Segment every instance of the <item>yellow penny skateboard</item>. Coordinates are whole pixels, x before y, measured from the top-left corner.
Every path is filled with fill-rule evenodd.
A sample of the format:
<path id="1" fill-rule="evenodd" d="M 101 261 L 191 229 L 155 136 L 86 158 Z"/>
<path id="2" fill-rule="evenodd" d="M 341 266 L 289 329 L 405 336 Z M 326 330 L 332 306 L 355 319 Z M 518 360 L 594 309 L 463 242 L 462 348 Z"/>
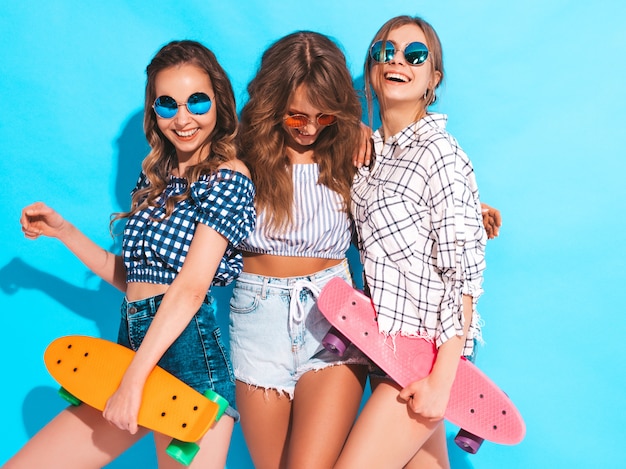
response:
<path id="1" fill-rule="evenodd" d="M 222 415 L 228 406 L 228 402 L 210 389 L 203 395 L 157 365 L 150 374 L 145 385 L 142 403 L 138 417 L 138 424 L 156 432 L 170 436 L 174 439 L 167 449 L 168 454 L 182 464 L 189 465 L 200 448 L 196 443 Z M 61 386 L 59 394 L 75 406 L 83 402 L 99 410 L 103 410 L 108 399 L 116 391 L 127 368 L 134 356 L 134 352 L 128 348 L 100 338 L 73 335 L 58 338 L 49 345 L 44 354 L 45 365 L 52 376 Z"/>

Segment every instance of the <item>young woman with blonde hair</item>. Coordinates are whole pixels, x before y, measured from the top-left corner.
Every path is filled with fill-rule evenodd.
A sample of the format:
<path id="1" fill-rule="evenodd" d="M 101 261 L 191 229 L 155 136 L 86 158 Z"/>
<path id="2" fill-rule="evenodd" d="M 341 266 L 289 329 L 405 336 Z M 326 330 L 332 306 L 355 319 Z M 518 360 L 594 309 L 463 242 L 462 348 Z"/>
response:
<path id="1" fill-rule="evenodd" d="M 472 354 L 475 339 L 480 339 L 479 318 L 475 308 L 482 289 L 486 235 L 476 182 L 471 163 L 454 138 L 445 130 L 446 116 L 428 111 L 436 96 L 436 91 L 444 76 L 441 44 L 435 30 L 421 18 L 399 16 L 386 22 L 372 39 L 365 65 L 366 90 L 373 92 L 379 103 L 382 126 L 374 135 L 374 156 L 371 166 L 359 170 L 352 187 L 352 205 L 367 288 L 376 310 L 379 330 L 392 341 L 396 334 L 433 341 L 439 351 L 430 375 L 403 388 L 382 373 L 370 374 L 373 390 L 349 437 L 335 468 L 449 468 L 443 419 L 460 356 Z"/>

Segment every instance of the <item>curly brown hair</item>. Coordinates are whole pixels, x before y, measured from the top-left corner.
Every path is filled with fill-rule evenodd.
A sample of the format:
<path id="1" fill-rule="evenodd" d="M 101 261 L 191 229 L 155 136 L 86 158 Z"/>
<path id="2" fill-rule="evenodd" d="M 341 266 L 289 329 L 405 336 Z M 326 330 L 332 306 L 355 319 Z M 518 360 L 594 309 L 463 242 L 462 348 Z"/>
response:
<path id="1" fill-rule="evenodd" d="M 198 163 L 187 168 L 185 176 L 190 183 L 197 181 L 200 175 L 214 172 L 220 164 L 236 158 L 236 136 L 238 128 L 238 121 L 234 95 L 231 83 L 226 73 L 210 50 L 198 42 L 189 40 L 170 42 L 159 50 L 146 69 L 147 75 L 144 108 L 144 131 L 151 150 L 142 162 L 142 168 L 149 182 L 148 186 L 133 193 L 130 212 L 114 214 L 112 223 L 119 219 L 126 218 L 148 206 L 155 205 L 157 198 L 161 195 L 167 184 L 171 170 L 177 164 L 175 147 L 163 134 L 158 127 L 155 112 L 151 109 L 156 98 L 155 81 L 158 74 L 165 69 L 185 64 L 195 65 L 207 73 L 214 91 L 213 105 L 216 106 L 216 125 L 207 142 L 209 149 L 207 157 Z M 166 201 L 166 217 L 170 215 L 177 202 L 189 197 L 189 185 L 187 191 Z"/>
<path id="2" fill-rule="evenodd" d="M 345 202 L 345 211 L 349 210 L 350 187 L 355 171 L 351 157 L 360 143 L 361 106 L 343 53 L 335 42 L 326 36 L 312 31 L 299 31 L 288 35 L 273 43 L 263 54 L 258 72 L 248 86 L 249 99 L 242 110 L 239 137 L 239 158 L 245 161 L 250 169 L 256 188 L 256 203 L 258 211 L 265 211 L 270 229 L 284 230 L 292 221 L 293 187 L 291 175 L 291 166 L 286 153 L 286 134 L 283 128 L 283 117 L 288 111 L 289 102 L 296 89 L 304 84 L 309 102 L 324 113 L 337 115 L 337 123 L 323 129 L 315 143 L 314 158 L 320 169 L 319 183 L 340 194 Z"/>

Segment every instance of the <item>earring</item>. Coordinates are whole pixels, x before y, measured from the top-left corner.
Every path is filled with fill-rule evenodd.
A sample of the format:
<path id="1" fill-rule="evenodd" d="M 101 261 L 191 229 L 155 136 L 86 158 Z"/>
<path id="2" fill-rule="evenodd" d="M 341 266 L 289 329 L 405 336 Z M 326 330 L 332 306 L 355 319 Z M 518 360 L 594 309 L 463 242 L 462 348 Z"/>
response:
<path id="1" fill-rule="evenodd" d="M 426 101 L 428 98 L 429 89 L 427 88 L 424 93 L 423 98 Z"/>

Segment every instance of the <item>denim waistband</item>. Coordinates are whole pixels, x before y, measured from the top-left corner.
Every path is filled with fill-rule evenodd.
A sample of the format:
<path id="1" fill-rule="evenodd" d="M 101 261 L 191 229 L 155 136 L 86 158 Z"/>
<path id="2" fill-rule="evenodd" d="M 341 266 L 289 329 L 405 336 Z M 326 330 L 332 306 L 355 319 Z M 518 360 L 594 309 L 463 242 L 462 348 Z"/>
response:
<path id="1" fill-rule="evenodd" d="M 131 314 L 135 314 L 136 312 L 148 310 L 153 311 L 157 310 L 164 296 L 163 292 L 162 294 L 157 295 L 133 301 L 129 301 L 125 295 L 123 302 L 123 307 Z M 203 303 L 208 304 L 212 304 L 212 297 L 207 294 L 204 298 Z"/>
<path id="2" fill-rule="evenodd" d="M 290 331 L 305 319 L 306 314 L 300 293 L 305 289 L 310 291 L 314 298 L 318 297 L 323 286 L 331 279 L 335 277 L 349 276 L 349 267 L 347 259 L 343 259 L 339 264 L 324 270 L 305 276 L 289 277 L 283 278 L 275 277 L 271 277 L 243 272 L 237 280 L 238 287 L 254 286 L 256 290 L 260 291 L 261 297 L 265 296 L 268 290 L 274 289 L 285 290 L 290 293 L 289 312 L 288 316 Z"/>

